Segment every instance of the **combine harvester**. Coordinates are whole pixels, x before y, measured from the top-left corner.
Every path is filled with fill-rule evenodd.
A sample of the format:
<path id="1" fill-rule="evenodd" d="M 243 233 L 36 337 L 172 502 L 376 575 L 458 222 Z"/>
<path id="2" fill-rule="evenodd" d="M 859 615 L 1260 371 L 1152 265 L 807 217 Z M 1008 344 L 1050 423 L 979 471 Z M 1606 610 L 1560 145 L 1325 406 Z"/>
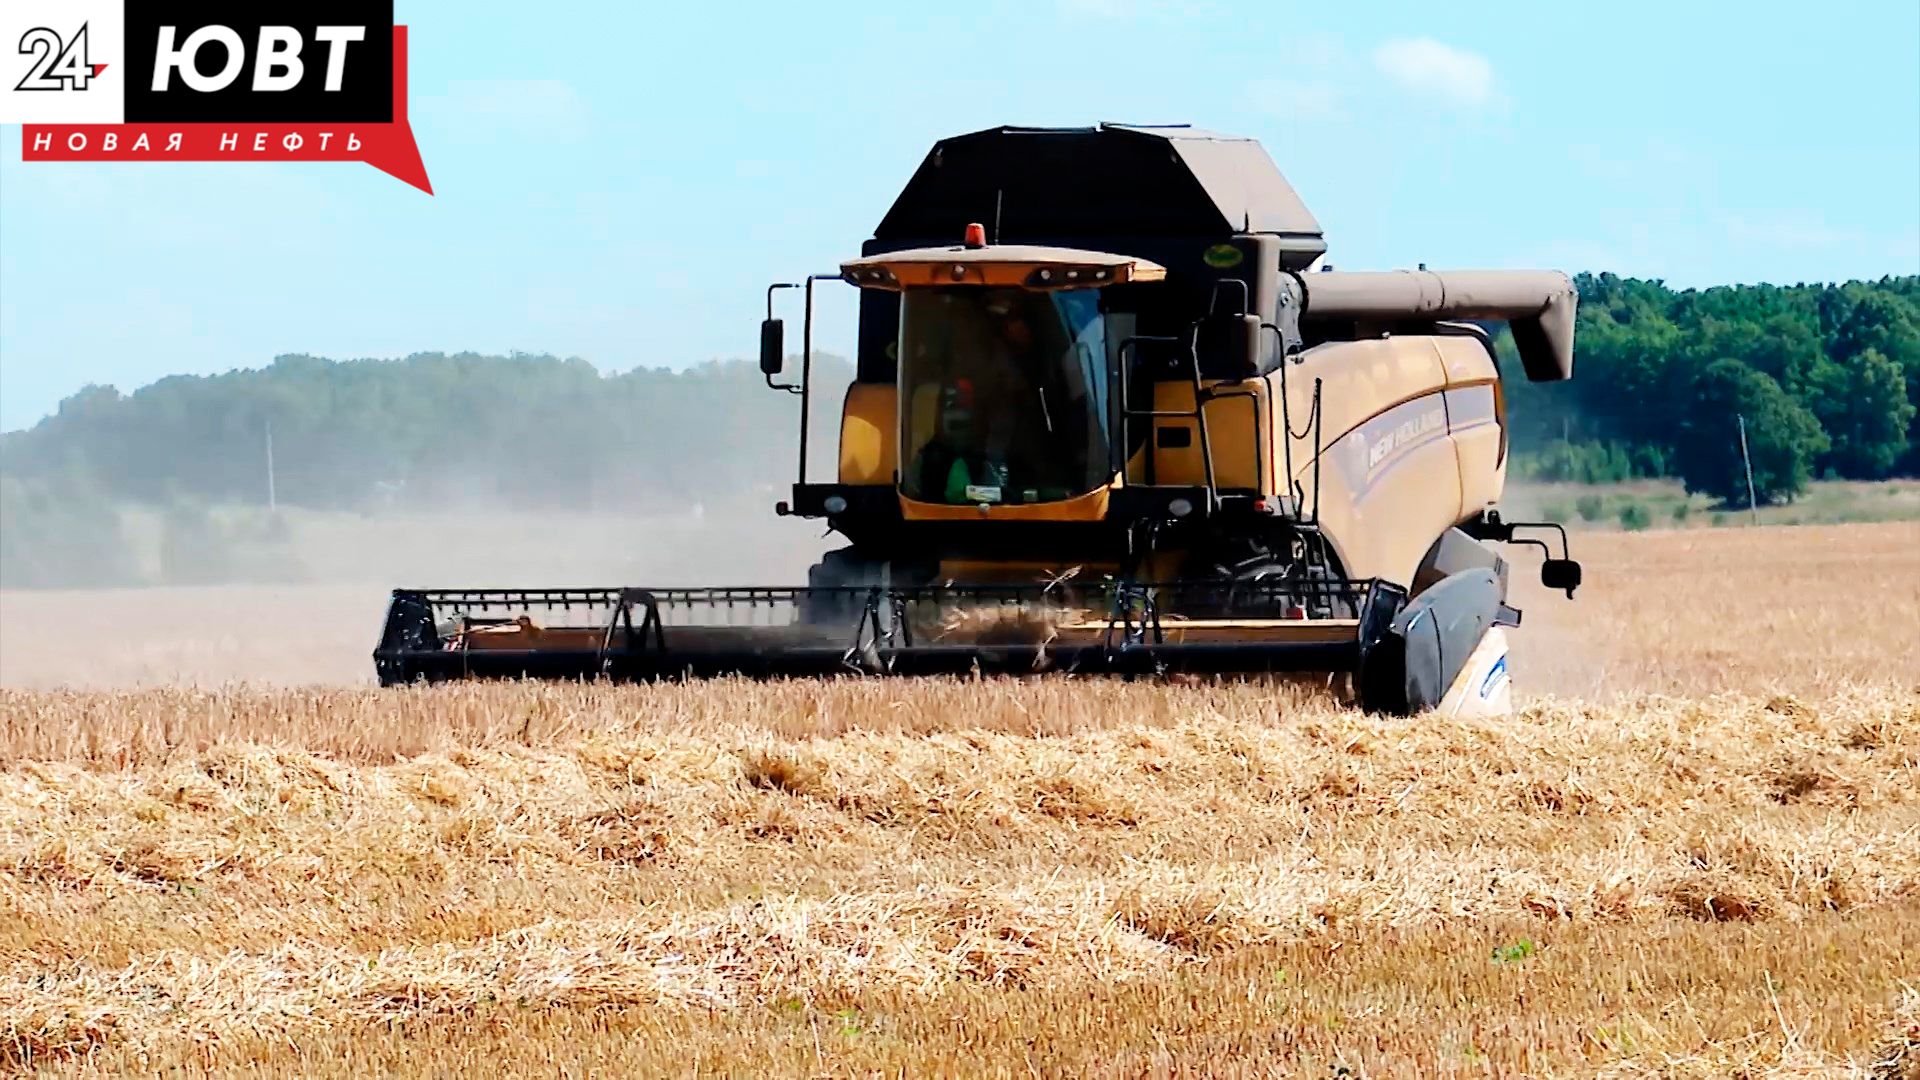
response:
<path id="1" fill-rule="evenodd" d="M 1508 566 L 1488 542 L 1530 543 L 1546 551 L 1541 580 L 1571 597 L 1581 577 L 1558 524 L 1506 522 L 1497 511 L 1509 451 L 1505 407 L 1487 322 L 1506 322 L 1529 380 L 1569 378 L 1577 294 L 1565 274 L 1544 271 L 1348 272 L 1308 269 L 1327 249 L 1318 224 L 1257 142 L 1187 128 L 1110 125 L 1079 129 L 994 129 L 947 139 L 934 146 L 862 250 L 836 271 L 769 287 L 759 360 L 771 388 L 800 398 L 799 480 L 777 514 L 822 519 L 849 542 L 815 565 L 804 588 L 395 590 L 374 661 L 383 685 L 462 678 L 818 677 L 847 673 L 1312 673 L 1374 712 L 1475 714 L 1510 710 L 1505 631 L 1520 619 L 1508 602 Z M 814 288 L 830 280 L 860 289 L 857 377 L 844 398 L 834 481 L 807 477 Z M 786 288 L 806 299 L 799 379 L 783 384 L 784 334 L 772 302 Z M 1558 533 L 1558 558 L 1542 539 L 1515 536 L 1539 528 Z"/>

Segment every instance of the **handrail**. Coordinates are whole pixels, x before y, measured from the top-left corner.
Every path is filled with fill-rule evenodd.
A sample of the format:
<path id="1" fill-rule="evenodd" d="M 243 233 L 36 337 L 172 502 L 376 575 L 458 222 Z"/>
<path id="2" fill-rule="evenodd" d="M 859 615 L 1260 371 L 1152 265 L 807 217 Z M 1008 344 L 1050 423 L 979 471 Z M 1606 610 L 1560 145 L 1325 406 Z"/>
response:
<path id="1" fill-rule="evenodd" d="M 1127 422 L 1134 417 L 1159 415 L 1152 410 L 1134 410 L 1130 405 L 1131 365 L 1128 354 L 1131 348 L 1137 358 L 1139 342 L 1180 344 L 1180 339 L 1172 336 L 1148 335 L 1135 335 L 1122 340 L 1118 356 L 1120 371 L 1120 464 L 1123 471 L 1130 449 L 1130 429 Z M 1147 471 L 1146 484 L 1152 486 L 1157 481 L 1153 451 L 1152 432 L 1150 429 L 1145 447 L 1144 462 Z"/>
<path id="2" fill-rule="evenodd" d="M 1126 421 L 1135 418 L 1169 417 L 1194 420 L 1198 431 L 1207 499 L 1207 509 L 1211 512 L 1219 507 L 1219 495 L 1204 405 L 1209 400 L 1220 395 L 1204 386 L 1199 371 L 1197 344 L 1200 323 L 1196 319 L 1189 327 L 1189 337 L 1184 340 L 1175 336 L 1136 335 L 1123 340 L 1120 350 L 1122 416 L 1120 438 L 1123 461 L 1130 442 L 1130 429 Z M 1190 410 L 1133 409 L 1127 406 L 1130 390 L 1131 365 L 1128 361 L 1128 349 L 1143 341 L 1184 345 L 1186 364 L 1194 399 L 1194 407 Z M 1148 486 L 1156 482 L 1152 436 L 1150 430 L 1145 456 Z"/>
<path id="3" fill-rule="evenodd" d="M 1262 329 L 1273 331 L 1278 341 L 1282 427 L 1283 477 L 1287 496 L 1290 503 L 1293 516 L 1297 519 L 1299 515 L 1301 497 L 1294 476 L 1292 465 L 1291 444 L 1293 439 L 1290 412 L 1291 404 L 1287 376 L 1287 370 L 1290 359 L 1285 352 L 1286 339 L 1282 328 L 1276 324 L 1263 322 Z"/>
<path id="4" fill-rule="evenodd" d="M 1203 406 L 1210 396 L 1203 386 L 1200 374 L 1197 352 L 1200 322 L 1196 319 L 1190 326 L 1187 356 L 1194 400 L 1194 416 L 1198 430 L 1207 494 L 1209 513 L 1218 508 L 1219 500 L 1211 451 L 1208 427 Z"/>
<path id="5" fill-rule="evenodd" d="M 1313 511 L 1312 520 L 1316 529 L 1320 522 L 1321 466 L 1323 457 L 1322 436 L 1323 430 L 1322 395 L 1323 379 L 1316 377 L 1314 383 L 1314 394 L 1312 420 L 1315 452 L 1313 469 L 1314 483 Z"/>

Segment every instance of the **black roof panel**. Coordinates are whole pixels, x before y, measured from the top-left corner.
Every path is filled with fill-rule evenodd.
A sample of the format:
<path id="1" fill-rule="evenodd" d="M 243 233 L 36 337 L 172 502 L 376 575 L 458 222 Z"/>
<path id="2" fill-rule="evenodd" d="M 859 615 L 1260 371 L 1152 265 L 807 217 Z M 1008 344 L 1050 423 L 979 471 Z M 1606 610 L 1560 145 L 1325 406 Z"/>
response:
<path id="1" fill-rule="evenodd" d="M 1257 141 L 1183 126 L 1103 124 L 1084 128 L 1000 127 L 944 139 L 934 146 L 877 227 L 873 238 L 883 241 L 935 241 L 959 237 L 967 222 L 993 223 L 998 201 L 1001 242 L 1076 240 L 1097 247 L 1101 236 L 1225 237 L 1245 232 L 1279 235 L 1287 265 L 1300 269 L 1326 250 L 1321 227 Z"/>

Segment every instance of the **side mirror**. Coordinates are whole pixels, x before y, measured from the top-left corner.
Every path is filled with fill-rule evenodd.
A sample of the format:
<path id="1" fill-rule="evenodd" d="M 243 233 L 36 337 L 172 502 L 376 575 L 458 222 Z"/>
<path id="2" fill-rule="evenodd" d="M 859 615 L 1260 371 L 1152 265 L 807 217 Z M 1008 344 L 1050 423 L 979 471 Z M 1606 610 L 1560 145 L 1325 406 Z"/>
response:
<path id="1" fill-rule="evenodd" d="M 771 377 L 781 373 L 784 361 L 784 325 L 781 319 L 774 318 L 763 319 L 761 327 L 759 366 L 764 375 Z"/>
<path id="2" fill-rule="evenodd" d="M 1570 599 L 1582 581 L 1582 568 L 1579 562 L 1569 559 L 1557 559 L 1549 558 L 1543 561 L 1541 568 L 1541 583 L 1549 589 L 1563 590 Z"/>

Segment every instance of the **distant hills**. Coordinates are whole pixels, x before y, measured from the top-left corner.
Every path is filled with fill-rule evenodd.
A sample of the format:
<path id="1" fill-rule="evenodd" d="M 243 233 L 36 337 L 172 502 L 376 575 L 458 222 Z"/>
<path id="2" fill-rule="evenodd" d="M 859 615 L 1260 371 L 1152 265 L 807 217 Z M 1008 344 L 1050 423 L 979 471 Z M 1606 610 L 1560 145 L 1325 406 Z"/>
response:
<path id="1" fill-rule="evenodd" d="M 33 428 L 0 436 L 0 473 L 13 480 L 150 505 L 181 501 L 266 503 L 268 439 L 272 443 L 274 497 L 280 504 L 325 509 L 427 508 L 458 503 L 506 503 L 529 509 L 630 509 L 784 481 L 797 462 L 798 398 L 767 389 L 754 364 L 713 362 L 681 371 L 646 369 L 605 375 L 583 360 L 520 354 L 505 356 L 428 353 L 397 360 L 336 361 L 305 355 L 282 355 L 266 367 L 211 376 L 172 376 L 126 395 L 111 387 L 88 386 Z M 816 413 L 836 417 L 851 367 L 841 360 L 816 358 Z M 830 443 L 818 460 L 832 461 Z"/>

